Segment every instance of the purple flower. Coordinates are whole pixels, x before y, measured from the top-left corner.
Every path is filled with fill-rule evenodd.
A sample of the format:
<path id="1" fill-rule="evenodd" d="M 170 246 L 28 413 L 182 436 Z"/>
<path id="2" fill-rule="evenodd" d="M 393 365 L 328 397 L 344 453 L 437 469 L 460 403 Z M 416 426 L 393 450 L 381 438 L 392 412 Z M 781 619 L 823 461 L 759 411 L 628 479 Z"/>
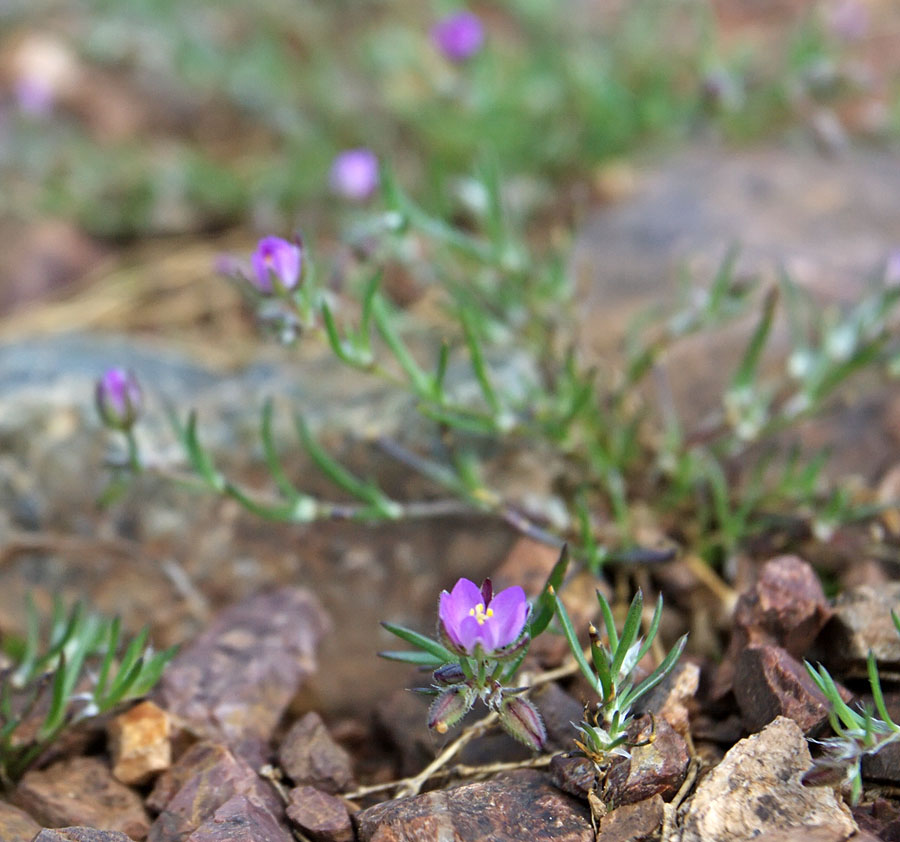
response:
<path id="1" fill-rule="evenodd" d="M 95 393 L 96 406 L 103 422 L 109 428 L 126 431 L 133 425 L 140 411 L 142 404 L 142 395 L 140 387 L 134 375 L 124 369 L 116 367 L 108 369 L 96 384 Z"/>
<path id="2" fill-rule="evenodd" d="M 433 42 L 446 58 L 454 62 L 461 62 L 468 59 L 480 50 L 484 42 L 485 35 L 483 26 L 478 16 L 471 12 L 463 11 L 448 16 L 440 20 L 431 30 L 431 37 Z"/>
<path id="3" fill-rule="evenodd" d="M 340 196 L 355 201 L 364 201 L 374 193 L 379 183 L 379 162 L 373 151 L 367 148 L 345 150 L 336 156 L 331 167 L 330 182 L 332 189 Z"/>
<path id="4" fill-rule="evenodd" d="M 474 654 L 479 643 L 485 655 L 489 656 L 515 644 L 522 637 L 529 611 L 529 605 L 521 587 L 513 586 L 493 596 L 490 580 L 486 579 L 481 589 L 468 579 L 462 577 L 450 592 L 444 591 L 440 594 L 439 611 L 440 624 L 450 642 L 463 654 Z"/>
<path id="5" fill-rule="evenodd" d="M 273 291 L 272 277 L 274 276 L 283 288 L 289 290 L 294 288 L 299 283 L 302 261 L 302 251 L 299 245 L 275 236 L 267 236 L 260 240 L 256 250 L 250 258 L 255 278 L 251 279 L 262 292 L 269 293 Z"/>

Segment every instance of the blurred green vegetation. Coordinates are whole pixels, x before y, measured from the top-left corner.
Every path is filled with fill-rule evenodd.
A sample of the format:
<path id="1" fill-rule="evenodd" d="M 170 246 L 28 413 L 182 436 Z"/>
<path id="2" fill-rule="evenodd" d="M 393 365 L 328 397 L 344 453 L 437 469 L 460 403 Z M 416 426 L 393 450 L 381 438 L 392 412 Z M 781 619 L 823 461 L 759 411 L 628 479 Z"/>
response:
<path id="1" fill-rule="evenodd" d="M 589 178 L 598 166 L 642 148 L 712 130 L 739 141 L 780 131 L 792 123 L 798 103 L 833 98 L 841 86 L 822 83 L 837 62 L 838 47 L 813 12 L 796 27 L 786 28 L 774 59 L 739 45 L 725 49 L 707 0 L 631 0 L 612 13 L 610 4 L 572 2 L 561 15 L 559 4 L 533 0 L 472 4 L 488 29 L 487 47 L 469 62 L 454 66 L 439 55 L 429 39 L 429 27 L 456 4 L 410 0 L 331 0 L 327 3 L 269 0 L 249 4 L 228 0 L 82 0 L 78 2 L 8 3 L 0 14 L 6 32 L 47 31 L 61 37 L 85 69 L 78 110 L 65 107 L 39 119 L 8 109 L 1 129 L 0 174 L 8 185 L 0 210 L 22 216 L 45 213 L 70 217 L 95 234 L 117 237 L 211 229 L 246 221 L 260 228 L 288 225 L 307 207 L 327 200 L 328 167 L 336 151 L 368 145 L 425 201 L 439 202 L 447 183 L 489 152 L 499 160 L 506 180 L 526 186 L 534 210 L 550 204 L 567 183 Z M 87 91 L 96 79 L 129 92 L 145 116 L 133 133 L 111 138 L 93 128 L 84 113 L 104 108 L 104 90 Z"/>

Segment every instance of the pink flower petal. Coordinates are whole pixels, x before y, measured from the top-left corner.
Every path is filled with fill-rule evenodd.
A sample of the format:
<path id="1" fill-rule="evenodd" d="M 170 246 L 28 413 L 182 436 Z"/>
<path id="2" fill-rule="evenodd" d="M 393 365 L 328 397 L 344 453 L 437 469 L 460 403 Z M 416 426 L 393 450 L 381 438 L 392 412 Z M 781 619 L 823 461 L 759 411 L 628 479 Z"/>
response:
<path id="1" fill-rule="evenodd" d="M 514 642 L 522 632 L 527 618 L 528 604 L 523 589 L 517 585 L 504 590 L 497 594 L 491 602 L 490 607 L 494 613 L 491 622 L 495 627 L 495 648 L 501 648 Z"/>

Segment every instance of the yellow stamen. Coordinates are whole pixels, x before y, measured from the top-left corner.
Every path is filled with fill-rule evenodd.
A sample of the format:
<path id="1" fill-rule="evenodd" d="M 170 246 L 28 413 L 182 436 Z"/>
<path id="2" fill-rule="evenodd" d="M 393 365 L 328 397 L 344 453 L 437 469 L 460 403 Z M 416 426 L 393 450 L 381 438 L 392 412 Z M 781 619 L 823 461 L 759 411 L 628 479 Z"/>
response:
<path id="1" fill-rule="evenodd" d="M 483 625 L 485 621 L 493 616 L 494 612 L 492 608 L 488 608 L 486 612 L 483 603 L 478 603 L 474 608 L 470 609 L 469 616 L 474 616 L 479 625 Z"/>

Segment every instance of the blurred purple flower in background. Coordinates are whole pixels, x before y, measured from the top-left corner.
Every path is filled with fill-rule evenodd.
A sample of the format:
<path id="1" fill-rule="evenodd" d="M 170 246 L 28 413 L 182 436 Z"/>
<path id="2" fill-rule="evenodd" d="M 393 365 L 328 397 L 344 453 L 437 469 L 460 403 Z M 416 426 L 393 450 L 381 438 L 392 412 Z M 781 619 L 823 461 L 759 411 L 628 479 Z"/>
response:
<path id="1" fill-rule="evenodd" d="M 137 418 L 142 406 L 142 395 L 140 387 L 134 375 L 122 368 L 115 367 L 107 370 L 97 382 L 95 390 L 95 399 L 98 412 L 104 424 L 111 429 L 126 431 L 132 426 Z"/>
<path id="2" fill-rule="evenodd" d="M 21 77 L 15 80 L 13 90 L 16 103 L 22 112 L 32 117 L 47 117 L 53 112 L 56 94 L 51 85 L 44 80 L 36 76 L 30 77 Z"/>
<path id="3" fill-rule="evenodd" d="M 440 20 L 431 30 L 432 41 L 448 60 L 460 62 L 467 60 L 481 49 L 485 38 L 484 28 L 478 16 L 471 12 L 463 11 L 448 16 Z"/>
<path id="4" fill-rule="evenodd" d="M 273 291 L 272 277 L 274 276 L 283 288 L 289 290 L 294 288 L 299 283 L 302 261 L 302 251 L 299 245 L 275 236 L 267 236 L 260 240 L 256 250 L 250 258 L 255 277 L 251 279 L 258 289 L 268 294 Z"/>
<path id="5" fill-rule="evenodd" d="M 334 158 L 330 173 L 330 184 L 335 193 L 347 199 L 355 201 L 364 201 L 374 193 L 379 183 L 379 165 L 377 157 L 370 148 L 357 148 L 343 151 Z"/>
<path id="6" fill-rule="evenodd" d="M 440 622 L 449 640 L 464 653 L 473 655 L 477 644 L 481 644 L 484 654 L 488 656 L 516 643 L 522 636 L 530 608 L 522 587 L 512 586 L 493 596 L 490 580 L 486 580 L 481 589 L 470 580 L 462 577 L 450 592 L 444 591 L 440 594 L 439 611 Z"/>
<path id="7" fill-rule="evenodd" d="M 835 36 L 847 41 L 855 41 L 864 37 L 868 32 L 870 25 L 870 19 L 869 10 L 861 0 L 837 0 L 826 10 L 826 16 L 828 27 Z"/>

